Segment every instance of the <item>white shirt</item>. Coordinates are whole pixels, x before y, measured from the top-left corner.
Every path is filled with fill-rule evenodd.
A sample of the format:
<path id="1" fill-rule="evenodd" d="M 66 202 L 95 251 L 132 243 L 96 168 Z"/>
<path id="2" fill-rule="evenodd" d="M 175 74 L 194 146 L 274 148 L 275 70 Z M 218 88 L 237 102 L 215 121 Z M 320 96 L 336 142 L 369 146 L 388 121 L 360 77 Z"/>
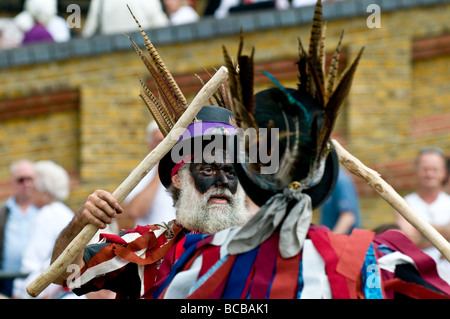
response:
<path id="1" fill-rule="evenodd" d="M 418 214 L 428 222 L 432 224 L 439 225 L 445 225 L 450 223 L 450 196 L 443 192 L 441 192 L 433 203 L 429 204 L 424 201 L 417 193 L 412 193 L 406 196 L 405 199 L 416 211 Z"/>
<path id="2" fill-rule="evenodd" d="M 426 221 L 431 224 L 442 226 L 450 223 L 450 195 L 443 192 L 441 192 L 433 203 L 429 204 L 424 201 L 417 193 L 412 193 L 406 196 L 405 199 L 416 212 Z M 433 246 L 425 249 L 423 251 L 435 260 L 438 268 L 439 275 L 450 284 L 450 263 L 442 256 L 438 249 Z"/>
<path id="3" fill-rule="evenodd" d="M 160 0 L 135 0 L 131 1 L 121 0 L 91 0 L 85 24 L 82 33 L 83 37 L 89 37 L 93 35 L 97 32 L 98 27 L 98 34 L 115 34 L 138 31 L 138 27 L 127 7 L 127 3 L 131 10 L 141 25 L 144 30 L 152 28 L 167 26 L 169 22 L 167 15 L 163 12 Z"/>
<path id="4" fill-rule="evenodd" d="M 293 8 L 308 6 L 314 6 L 316 4 L 317 0 L 292 0 L 291 4 Z"/>
<path id="5" fill-rule="evenodd" d="M 26 286 L 41 274 L 50 264 L 53 248 L 56 240 L 60 233 L 74 217 L 74 212 L 61 202 L 54 202 L 41 208 L 39 211 L 30 234 L 30 239 L 22 259 L 22 272 L 31 274 L 27 278 L 21 279 L 16 279 L 14 282 L 13 294 L 21 298 L 30 298 L 26 291 Z M 39 298 L 49 298 L 59 294 L 63 293 L 62 286 L 52 284 L 39 295 Z"/>
<path id="6" fill-rule="evenodd" d="M 196 11 L 190 6 L 186 5 L 181 7 L 175 12 L 170 15 L 170 21 L 171 25 L 178 25 L 197 22 L 200 18 Z"/>
<path id="7" fill-rule="evenodd" d="M 59 16 L 54 16 L 48 23 L 46 26 L 47 30 L 51 35 L 54 41 L 57 42 L 65 42 L 69 40 L 70 40 L 71 36 L 69 28 L 65 19 Z"/>
<path id="8" fill-rule="evenodd" d="M 221 19 L 226 17 L 229 15 L 229 11 L 231 7 L 239 6 L 238 5 L 242 2 L 239 0 L 221 0 L 219 6 L 214 13 L 214 17 L 218 19 Z M 288 0 L 275 0 L 275 8 L 279 10 L 284 10 L 289 8 L 289 4 Z M 252 3 L 266 2 L 269 0 L 253 0 Z"/>
<path id="9" fill-rule="evenodd" d="M 151 225 L 163 222 L 168 222 L 176 218 L 176 211 L 173 206 L 173 202 L 172 198 L 165 188 L 161 183 L 158 188 L 157 193 L 154 198 L 154 201 L 152 206 L 149 210 L 144 217 L 140 218 L 136 221 L 136 225 Z M 130 193 L 127 197 L 124 202 L 127 203 L 131 201 L 137 194 L 147 187 L 147 186 L 152 180 L 154 176 L 157 171 L 157 166 L 155 166 L 140 182 Z"/>

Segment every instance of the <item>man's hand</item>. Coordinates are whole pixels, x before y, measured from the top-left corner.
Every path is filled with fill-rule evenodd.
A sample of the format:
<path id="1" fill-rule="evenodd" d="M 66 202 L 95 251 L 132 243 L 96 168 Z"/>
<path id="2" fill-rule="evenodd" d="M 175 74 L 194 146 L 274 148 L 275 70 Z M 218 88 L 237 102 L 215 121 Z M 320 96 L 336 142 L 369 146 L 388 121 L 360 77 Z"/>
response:
<path id="1" fill-rule="evenodd" d="M 90 223 L 99 228 L 104 229 L 109 224 L 111 224 L 116 215 L 122 213 L 123 210 L 118 201 L 114 198 L 112 194 L 104 190 L 96 190 L 93 194 L 89 195 L 85 203 L 82 207 L 76 214 L 74 222 L 81 228 Z"/>

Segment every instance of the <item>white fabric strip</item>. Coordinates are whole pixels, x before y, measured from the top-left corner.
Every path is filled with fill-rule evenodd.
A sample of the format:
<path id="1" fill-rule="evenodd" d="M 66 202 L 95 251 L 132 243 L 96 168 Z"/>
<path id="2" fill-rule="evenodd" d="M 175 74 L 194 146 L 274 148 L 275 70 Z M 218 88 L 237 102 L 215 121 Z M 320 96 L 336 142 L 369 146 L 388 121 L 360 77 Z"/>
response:
<path id="1" fill-rule="evenodd" d="M 397 265 L 402 264 L 411 264 L 415 266 L 417 268 L 412 258 L 397 251 L 386 255 L 378 259 L 378 263 L 380 268 L 388 271 L 392 273 L 394 272 Z"/>
<path id="2" fill-rule="evenodd" d="M 195 283 L 198 277 L 202 264 L 202 255 L 196 258 L 192 265 L 188 270 L 180 272 L 174 277 L 172 281 L 168 287 L 165 296 L 164 294 L 164 299 L 185 299 L 189 294 L 190 289 Z"/>
<path id="3" fill-rule="evenodd" d="M 304 286 L 300 298 L 303 299 L 331 299 L 331 290 L 328 278 L 325 271 L 325 262 L 315 248 L 311 240 L 307 238 L 304 243 L 302 256 L 303 272 L 303 278 Z"/>
<path id="4" fill-rule="evenodd" d="M 89 268 L 80 276 L 77 278 L 73 279 L 69 282 L 67 282 L 67 286 L 72 290 L 80 287 L 88 282 L 94 278 L 99 276 L 116 270 L 121 268 L 130 262 L 118 256 Z M 139 233 L 128 233 L 121 237 L 128 243 L 129 243 L 135 240 L 141 236 Z M 146 248 L 142 249 L 142 250 L 135 252 L 136 255 L 142 258 L 142 256 L 145 252 Z"/>

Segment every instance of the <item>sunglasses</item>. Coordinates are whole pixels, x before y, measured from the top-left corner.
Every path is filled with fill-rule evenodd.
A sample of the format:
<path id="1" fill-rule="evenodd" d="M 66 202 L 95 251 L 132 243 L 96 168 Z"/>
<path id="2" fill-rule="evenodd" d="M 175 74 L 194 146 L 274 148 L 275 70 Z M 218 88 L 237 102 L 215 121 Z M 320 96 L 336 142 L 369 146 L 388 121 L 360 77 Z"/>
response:
<path id="1" fill-rule="evenodd" d="M 33 178 L 31 177 L 20 177 L 16 179 L 16 182 L 20 184 L 24 183 L 26 181 L 33 181 Z"/>

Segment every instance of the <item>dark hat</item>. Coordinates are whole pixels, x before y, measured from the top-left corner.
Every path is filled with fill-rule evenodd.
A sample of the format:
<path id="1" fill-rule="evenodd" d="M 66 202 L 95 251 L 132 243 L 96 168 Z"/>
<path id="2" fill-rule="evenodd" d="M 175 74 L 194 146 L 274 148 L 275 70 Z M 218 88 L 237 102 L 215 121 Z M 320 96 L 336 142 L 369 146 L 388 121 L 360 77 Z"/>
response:
<path id="1" fill-rule="evenodd" d="M 184 163 L 190 162 L 194 157 L 201 156 L 203 151 L 208 145 L 213 148 L 222 146 L 225 150 L 227 146 L 227 139 L 235 133 L 236 128 L 233 124 L 234 120 L 232 112 L 225 108 L 219 106 L 210 105 L 202 107 L 196 117 L 197 120 L 189 125 L 173 148 L 160 160 L 158 170 L 160 179 L 163 185 L 167 188 L 171 185 L 171 178 Z"/>
<path id="2" fill-rule="evenodd" d="M 279 161 L 278 171 L 290 165 L 288 171 L 281 180 L 276 178 L 276 174 L 262 174 L 251 167 L 247 156 L 245 161 L 236 158 L 234 164 L 236 173 L 242 186 L 248 195 L 258 206 L 262 206 L 270 197 L 281 192 L 293 182 L 304 183 L 309 175 L 317 154 L 317 141 L 315 135 L 323 123 L 323 111 L 308 94 L 300 94 L 298 90 L 290 89 L 271 88 L 260 92 L 255 95 L 255 104 L 254 119 L 259 128 L 273 127 L 279 129 L 279 135 L 276 142 L 278 147 L 277 158 L 271 159 Z M 323 167 L 323 175 L 317 177 L 313 184 L 304 188 L 303 192 L 311 197 L 313 208 L 319 207 L 331 194 L 335 186 L 339 168 L 337 154 L 331 145 Z M 292 152 L 295 143 L 298 147 L 297 152 Z M 244 144 L 240 146 L 234 145 L 237 149 L 241 148 L 241 155 Z M 317 176 L 322 174 L 318 168 Z"/>

